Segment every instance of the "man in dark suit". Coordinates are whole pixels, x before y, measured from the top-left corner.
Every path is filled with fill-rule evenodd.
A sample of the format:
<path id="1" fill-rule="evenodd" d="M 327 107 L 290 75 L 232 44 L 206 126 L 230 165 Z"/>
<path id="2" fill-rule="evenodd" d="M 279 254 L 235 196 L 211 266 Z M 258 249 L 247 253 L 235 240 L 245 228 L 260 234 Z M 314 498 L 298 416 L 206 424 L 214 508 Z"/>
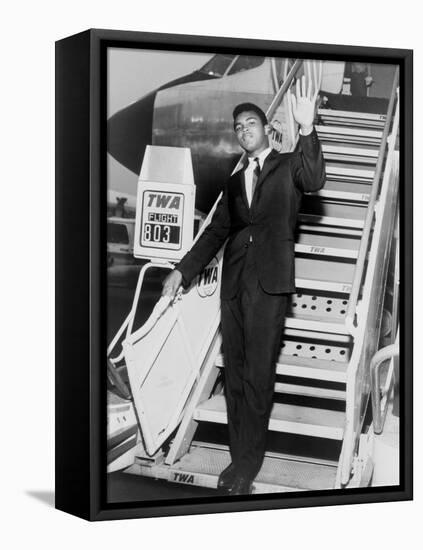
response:
<path id="1" fill-rule="evenodd" d="M 239 144 L 247 154 L 244 168 L 230 177 L 210 223 L 196 243 L 163 282 L 163 295 L 174 296 L 181 284 L 186 287 L 204 269 L 227 239 L 223 262 L 221 293 L 221 319 L 223 350 L 225 363 L 225 392 L 232 463 L 220 474 L 218 486 L 235 495 L 250 493 L 253 481 L 261 466 L 265 453 L 267 429 L 272 405 L 277 363 L 289 294 L 295 292 L 294 259 L 294 234 L 302 193 L 319 190 L 325 182 L 324 162 L 319 141 L 313 125 L 317 92 L 312 96 L 310 85 L 307 93 L 304 77 L 301 83 L 297 81 L 296 97 L 290 94 L 293 115 L 300 127 L 299 149 L 296 153 L 280 154 L 269 147 L 269 136 L 272 130 L 263 111 L 252 103 L 239 104 L 233 112 L 234 128 Z"/>

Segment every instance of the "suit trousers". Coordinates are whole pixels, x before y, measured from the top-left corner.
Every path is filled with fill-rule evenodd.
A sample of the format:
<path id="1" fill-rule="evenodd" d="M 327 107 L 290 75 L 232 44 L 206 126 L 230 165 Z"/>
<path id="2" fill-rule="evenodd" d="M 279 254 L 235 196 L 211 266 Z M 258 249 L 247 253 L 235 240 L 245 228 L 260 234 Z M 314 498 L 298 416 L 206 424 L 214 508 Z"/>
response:
<path id="1" fill-rule="evenodd" d="M 221 318 L 223 351 L 225 360 L 225 394 L 227 407 L 230 450 L 233 464 L 240 475 L 254 479 L 261 467 L 265 453 L 269 418 L 272 407 L 276 372 L 276 362 L 279 354 L 288 298 L 288 294 L 268 294 L 262 288 L 259 282 L 252 252 L 254 244 L 250 242 L 246 253 L 238 291 L 234 298 L 221 301 Z"/>

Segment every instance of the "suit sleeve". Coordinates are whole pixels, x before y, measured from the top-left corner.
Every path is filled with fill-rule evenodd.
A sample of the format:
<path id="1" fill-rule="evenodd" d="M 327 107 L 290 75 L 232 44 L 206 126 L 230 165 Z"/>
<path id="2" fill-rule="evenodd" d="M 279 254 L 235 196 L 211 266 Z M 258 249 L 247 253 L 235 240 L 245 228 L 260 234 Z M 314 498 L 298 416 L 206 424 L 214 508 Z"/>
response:
<path id="1" fill-rule="evenodd" d="M 174 268 L 182 273 L 184 287 L 188 287 L 193 279 L 202 271 L 216 254 L 224 243 L 229 234 L 231 224 L 228 203 L 228 193 L 226 184 L 221 198 L 210 222 L 197 241 L 190 250 Z"/>
<path id="2" fill-rule="evenodd" d="M 325 169 L 325 165 L 320 142 L 314 127 L 313 130 L 309 135 L 304 136 L 300 134 L 299 141 L 299 150 L 293 154 L 291 165 L 291 169 L 295 186 L 302 192 L 312 192 L 321 189 L 324 185 L 326 177 Z"/>

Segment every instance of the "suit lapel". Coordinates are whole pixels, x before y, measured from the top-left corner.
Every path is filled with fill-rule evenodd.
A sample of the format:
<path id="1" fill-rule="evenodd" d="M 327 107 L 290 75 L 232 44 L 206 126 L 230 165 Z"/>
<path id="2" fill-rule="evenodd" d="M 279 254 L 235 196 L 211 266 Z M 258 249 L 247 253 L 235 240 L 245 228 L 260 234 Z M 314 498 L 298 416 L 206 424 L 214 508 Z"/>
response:
<path id="1" fill-rule="evenodd" d="M 252 198 L 251 207 L 248 203 L 245 182 L 245 169 L 248 165 L 248 159 L 244 159 L 243 167 L 238 170 L 234 176 L 237 177 L 237 185 L 239 186 L 241 195 L 245 206 L 248 212 L 252 208 L 257 199 L 259 191 L 266 178 L 268 177 L 279 164 L 280 156 L 276 150 L 272 150 L 266 158 L 263 167 L 257 182 L 254 195 Z"/>
<path id="2" fill-rule="evenodd" d="M 245 177 L 245 171 L 243 170 L 239 172 L 239 174 L 240 184 L 242 197 L 247 210 L 251 209 L 250 208 L 248 201 L 246 190 Z"/>
<path id="3" fill-rule="evenodd" d="M 244 159 L 242 167 L 238 170 L 234 176 L 237 178 L 237 184 L 239 187 L 239 191 L 241 195 L 242 199 L 247 210 L 248 211 L 250 207 L 249 206 L 246 192 L 245 179 L 245 169 L 248 165 L 248 160 Z"/>
<path id="4" fill-rule="evenodd" d="M 261 187 L 268 176 L 275 170 L 279 163 L 280 157 L 279 153 L 273 149 L 266 158 L 263 165 L 263 168 L 259 176 L 256 186 L 254 195 L 252 199 L 251 208 L 257 200 Z"/>

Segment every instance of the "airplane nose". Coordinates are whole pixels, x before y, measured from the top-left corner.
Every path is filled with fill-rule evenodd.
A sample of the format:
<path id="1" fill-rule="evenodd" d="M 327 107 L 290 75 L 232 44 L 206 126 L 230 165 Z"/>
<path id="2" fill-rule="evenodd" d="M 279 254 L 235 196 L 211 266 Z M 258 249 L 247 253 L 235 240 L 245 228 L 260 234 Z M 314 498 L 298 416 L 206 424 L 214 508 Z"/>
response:
<path id="1" fill-rule="evenodd" d="M 154 103 L 157 91 L 153 91 L 134 103 L 116 113 L 109 118 L 107 127 L 108 151 L 117 161 L 133 172 L 139 175 L 146 145 L 152 143 L 152 132 Z"/>

